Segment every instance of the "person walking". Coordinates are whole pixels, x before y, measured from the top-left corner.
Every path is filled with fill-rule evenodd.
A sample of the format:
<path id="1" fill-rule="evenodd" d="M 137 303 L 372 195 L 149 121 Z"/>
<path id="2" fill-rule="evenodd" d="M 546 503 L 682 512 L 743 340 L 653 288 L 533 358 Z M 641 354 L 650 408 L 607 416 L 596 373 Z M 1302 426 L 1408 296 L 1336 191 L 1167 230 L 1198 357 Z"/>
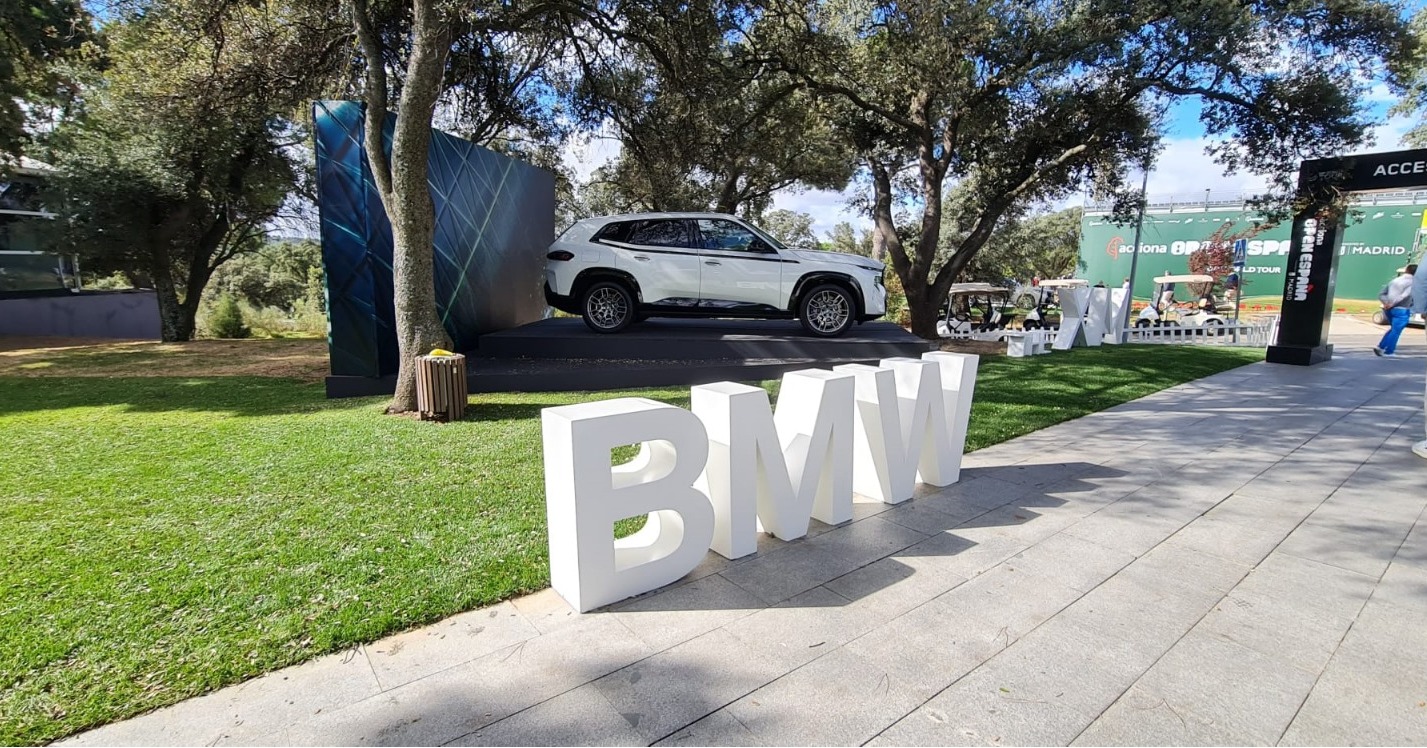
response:
<path id="1" fill-rule="evenodd" d="M 1419 266 L 1411 264 L 1400 270 L 1399 275 L 1385 285 L 1380 293 L 1379 298 L 1389 322 L 1390 327 L 1373 351 L 1378 356 L 1394 356 L 1399 339 L 1409 320 L 1414 299 L 1413 290 L 1414 278 Z"/>

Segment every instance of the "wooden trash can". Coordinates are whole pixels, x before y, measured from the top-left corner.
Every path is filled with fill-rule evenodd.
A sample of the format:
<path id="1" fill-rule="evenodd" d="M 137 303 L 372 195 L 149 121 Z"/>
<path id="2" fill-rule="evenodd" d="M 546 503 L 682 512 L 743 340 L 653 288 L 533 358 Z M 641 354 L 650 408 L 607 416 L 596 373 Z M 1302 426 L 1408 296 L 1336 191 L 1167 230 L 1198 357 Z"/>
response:
<path id="1" fill-rule="evenodd" d="M 455 421 L 463 418 L 468 396 L 465 356 L 460 354 L 447 355 L 426 355 L 418 357 L 417 376 L 417 402 L 421 420 Z"/>

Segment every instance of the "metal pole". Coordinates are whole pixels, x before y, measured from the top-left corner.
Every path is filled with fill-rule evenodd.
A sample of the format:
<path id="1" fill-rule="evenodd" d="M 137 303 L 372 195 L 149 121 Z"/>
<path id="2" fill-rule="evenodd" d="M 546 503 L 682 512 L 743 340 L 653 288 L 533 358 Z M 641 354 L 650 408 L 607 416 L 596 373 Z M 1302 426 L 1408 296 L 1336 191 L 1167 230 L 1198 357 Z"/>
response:
<path id="1" fill-rule="evenodd" d="M 1133 293 L 1141 247 L 1140 245 L 1145 208 L 1147 201 L 1147 181 L 1152 161 L 1147 157 L 1143 167 L 1143 171 L 1141 191 L 1141 201 L 1138 209 L 1136 225 L 1133 242 L 1134 250 L 1132 257 L 1129 278 L 1129 283 L 1123 305 L 1122 320 L 1117 335 L 1122 344 L 1128 340 L 1128 334 L 1127 329 L 1130 323 Z"/>

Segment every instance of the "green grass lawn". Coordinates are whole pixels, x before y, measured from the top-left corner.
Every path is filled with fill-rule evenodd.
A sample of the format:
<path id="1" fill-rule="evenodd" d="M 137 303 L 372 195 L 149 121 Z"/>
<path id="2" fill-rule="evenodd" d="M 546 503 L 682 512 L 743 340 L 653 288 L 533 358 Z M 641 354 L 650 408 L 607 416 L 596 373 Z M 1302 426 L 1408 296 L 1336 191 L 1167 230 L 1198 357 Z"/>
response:
<path id="1" fill-rule="evenodd" d="M 7 547 L 0 579 L 0 744 L 39 743 L 183 699 L 251 676 L 548 585 L 539 419 L 543 407 L 635 394 L 687 406 L 686 387 L 623 393 L 474 395 L 467 422 L 441 425 L 382 415 L 379 399 L 325 401 L 321 385 L 280 379 L 127 377 L 83 379 L 0 377 L 0 521 Z M 1032 359 L 986 358 L 982 363 L 967 448 L 972 450 L 1263 357 L 1257 350 L 1138 346 L 1075 350 Z"/>

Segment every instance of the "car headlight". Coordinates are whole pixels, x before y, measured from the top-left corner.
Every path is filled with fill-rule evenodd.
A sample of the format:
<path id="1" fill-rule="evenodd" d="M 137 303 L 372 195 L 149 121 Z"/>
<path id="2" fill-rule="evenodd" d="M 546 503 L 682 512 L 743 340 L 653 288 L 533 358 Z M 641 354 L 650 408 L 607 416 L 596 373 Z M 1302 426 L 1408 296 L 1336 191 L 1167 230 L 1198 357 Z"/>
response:
<path id="1" fill-rule="evenodd" d="M 878 271 L 874 276 L 874 282 L 876 286 L 880 287 L 884 287 L 884 271 Z"/>

